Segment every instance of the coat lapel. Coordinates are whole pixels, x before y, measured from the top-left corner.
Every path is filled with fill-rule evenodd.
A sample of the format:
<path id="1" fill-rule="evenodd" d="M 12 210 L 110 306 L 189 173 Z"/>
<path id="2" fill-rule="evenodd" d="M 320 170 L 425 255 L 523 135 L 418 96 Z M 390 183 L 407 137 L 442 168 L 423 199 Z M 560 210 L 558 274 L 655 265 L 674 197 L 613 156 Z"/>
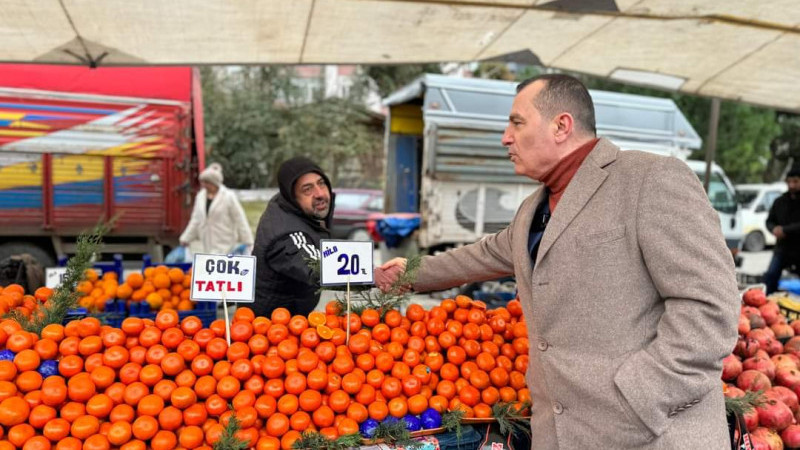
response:
<path id="1" fill-rule="evenodd" d="M 540 204 L 544 197 L 545 190 L 543 184 L 532 194 L 533 200 L 524 204 L 524 209 L 519 212 L 519 222 L 515 224 L 512 240 L 515 244 L 514 247 L 517 252 L 517 261 L 515 266 L 520 267 L 522 273 L 529 275 L 532 271 L 531 257 L 527 250 L 528 246 L 529 233 L 534 214 L 538 205 Z"/>
<path id="2" fill-rule="evenodd" d="M 567 187 L 552 216 L 543 236 L 537 256 L 536 267 L 558 238 L 588 202 L 609 174 L 602 168 L 616 159 L 618 148 L 605 139 L 601 139 L 582 164 Z"/>

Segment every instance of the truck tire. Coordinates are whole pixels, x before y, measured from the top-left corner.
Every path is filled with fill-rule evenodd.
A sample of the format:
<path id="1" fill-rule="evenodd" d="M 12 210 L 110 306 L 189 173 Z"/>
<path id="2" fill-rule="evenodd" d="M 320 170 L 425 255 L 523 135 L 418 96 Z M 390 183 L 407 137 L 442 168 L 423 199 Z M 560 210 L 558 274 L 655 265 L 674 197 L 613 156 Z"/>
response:
<path id="1" fill-rule="evenodd" d="M 0 261 L 15 255 L 26 253 L 29 254 L 39 262 L 43 268 L 51 267 L 55 267 L 55 259 L 49 252 L 34 244 L 26 242 L 8 242 L 0 245 Z"/>
<path id="2" fill-rule="evenodd" d="M 750 252 L 755 252 L 762 251 L 765 247 L 765 239 L 763 235 L 760 231 L 753 231 L 748 234 L 745 239 L 743 245 L 743 250 Z"/>

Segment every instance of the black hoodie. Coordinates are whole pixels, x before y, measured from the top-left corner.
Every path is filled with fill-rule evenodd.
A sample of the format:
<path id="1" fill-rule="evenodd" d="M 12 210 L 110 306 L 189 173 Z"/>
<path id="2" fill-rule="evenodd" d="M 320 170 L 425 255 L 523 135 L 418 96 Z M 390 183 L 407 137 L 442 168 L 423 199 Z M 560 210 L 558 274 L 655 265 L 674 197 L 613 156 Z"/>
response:
<path id="1" fill-rule="evenodd" d="M 307 263 L 307 259 L 319 259 L 320 239 L 330 239 L 330 227 L 334 206 L 334 197 L 329 180 L 320 167 L 305 157 L 297 157 L 284 162 L 279 169 L 278 178 L 280 192 L 271 199 L 258 224 L 253 253 L 257 258 L 256 296 L 253 308 L 255 315 L 269 317 L 274 309 L 281 307 L 287 308 L 293 315 L 297 314 L 306 315 L 315 308 L 319 300 L 319 279 L 312 276 L 312 272 Z M 330 211 L 324 220 L 324 226 L 317 220 L 305 215 L 294 198 L 294 184 L 302 176 L 311 172 L 318 173 L 324 180 L 331 192 Z"/>

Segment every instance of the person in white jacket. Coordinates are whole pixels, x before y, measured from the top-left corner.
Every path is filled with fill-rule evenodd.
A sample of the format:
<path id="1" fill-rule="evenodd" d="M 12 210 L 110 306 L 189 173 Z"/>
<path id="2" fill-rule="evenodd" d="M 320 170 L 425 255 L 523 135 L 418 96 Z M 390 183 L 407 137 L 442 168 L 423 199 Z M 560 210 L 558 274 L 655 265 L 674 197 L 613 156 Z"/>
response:
<path id="1" fill-rule="evenodd" d="M 182 246 L 187 246 L 194 253 L 229 254 L 238 246 L 244 245 L 248 247 L 243 254 L 249 254 L 254 238 L 243 209 L 234 192 L 224 187 L 222 168 L 218 163 L 213 163 L 200 173 L 199 178 L 202 188 L 197 194 L 189 223 L 179 239 Z"/>

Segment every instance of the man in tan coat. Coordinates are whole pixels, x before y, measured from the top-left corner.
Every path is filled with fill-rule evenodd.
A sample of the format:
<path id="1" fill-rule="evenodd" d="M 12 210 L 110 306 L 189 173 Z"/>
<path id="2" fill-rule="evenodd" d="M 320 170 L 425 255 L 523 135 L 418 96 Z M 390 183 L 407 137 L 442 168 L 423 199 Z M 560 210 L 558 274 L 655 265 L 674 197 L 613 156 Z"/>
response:
<path id="1" fill-rule="evenodd" d="M 608 140 L 596 138 L 592 99 L 580 81 L 566 75 L 548 75 L 520 84 L 502 141 L 517 172 L 545 184 L 523 202 L 509 227 L 468 246 L 425 258 L 413 288 L 418 291 L 441 290 L 466 283 L 515 275 L 528 330 L 530 347 L 526 379 L 532 395 L 532 442 L 535 449 L 639 448 L 656 449 L 730 449 L 721 380 L 722 360 L 735 346 L 739 305 L 733 260 L 721 233 L 719 221 L 699 181 L 686 164 L 678 160 L 635 151 L 622 151 Z M 390 272 L 405 260 L 395 259 L 382 266 Z"/>

